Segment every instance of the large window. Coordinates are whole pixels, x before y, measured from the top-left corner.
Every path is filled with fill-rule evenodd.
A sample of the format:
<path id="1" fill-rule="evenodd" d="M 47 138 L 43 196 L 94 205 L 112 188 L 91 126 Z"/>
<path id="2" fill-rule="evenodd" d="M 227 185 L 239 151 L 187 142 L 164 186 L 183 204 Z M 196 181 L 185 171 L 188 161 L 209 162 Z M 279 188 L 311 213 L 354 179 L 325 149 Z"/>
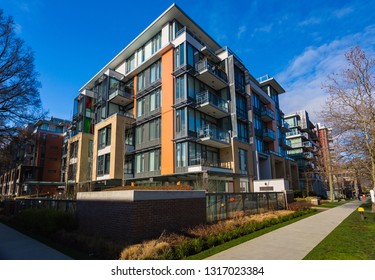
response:
<path id="1" fill-rule="evenodd" d="M 245 90 L 245 77 L 244 72 L 239 69 L 239 68 L 235 66 L 234 69 L 235 79 L 235 83 L 236 87 L 240 89 L 240 90 L 244 92 Z"/>
<path id="2" fill-rule="evenodd" d="M 108 126 L 103 128 L 99 130 L 98 141 L 98 148 L 101 149 L 107 146 L 111 145 L 111 125 Z"/>
<path id="3" fill-rule="evenodd" d="M 151 41 L 152 47 L 152 54 L 156 53 L 161 47 L 161 32 L 160 32 L 155 36 L 153 37 Z"/>
<path id="4" fill-rule="evenodd" d="M 247 151 L 243 149 L 239 149 L 239 169 L 241 174 L 246 174 L 248 173 L 247 166 L 248 165 L 247 160 Z"/>
<path id="5" fill-rule="evenodd" d="M 141 144 L 145 141 L 144 137 L 144 133 L 145 125 L 144 124 L 137 127 L 136 128 L 136 144 Z"/>
<path id="6" fill-rule="evenodd" d="M 150 71 L 150 85 L 161 78 L 161 60 L 160 60 L 158 61 L 152 65 L 151 64 Z"/>
<path id="7" fill-rule="evenodd" d="M 109 153 L 104 155 L 98 156 L 98 160 L 97 175 L 100 176 L 104 175 L 109 174 L 110 168 L 110 155 Z"/>
<path id="8" fill-rule="evenodd" d="M 246 123 L 243 123 L 239 121 L 237 123 L 237 127 L 238 139 L 243 142 L 247 142 L 249 141 L 248 136 L 248 127 Z"/>
<path id="9" fill-rule="evenodd" d="M 158 119 L 151 120 L 149 123 L 149 134 L 150 140 L 160 139 L 160 134 L 161 130 L 160 123 L 160 118 L 156 118 Z"/>
<path id="10" fill-rule="evenodd" d="M 138 76 L 138 80 L 137 87 L 138 91 L 140 91 L 145 87 L 146 83 L 145 71 L 141 72 Z"/>
<path id="11" fill-rule="evenodd" d="M 158 149 L 149 152 L 149 171 L 159 171 L 160 169 L 160 149 Z"/>
<path id="12" fill-rule="evenodd" d="M 150 93 L 150 112 L 151 112 L 161 107 L 161 94 L 162 92 L 160 88 L 159 88 Z"/>
<path id="13" fill-rule="evenodd" d="M 175 48 L 175 69 L 176 69 L 184 65 L 185 65 L 185 47 L 184 43 Z"/>
<path id="14" fill-rule="evenodd" d="M 143 153 L 139 154 L 137 154 L 136 157 L 136 173 L 140 173 L 145 171 L 145 154 Z"/>
<path id="15" fill-rule="evenodd" d="M 176 132 L 181 132 L 185 130 L 186 128 L 186 112 L 185 108 L 181 109 L 176 110 Z"/>
<path id="16" fill-rule="evenodd" d="M 186 143 L 177 143 L 176 146 L 176 167 L 183 167 L 187 166 L 187 153 L 186 144 L 188 143 L 184 142 Z"/>
<path id="17" fill-rule="evenodd" d="M 128 73 L 134 69 L 135 67 L 135 54 L 131 55 L 126 61 L 126 72 Z"/>
<path id="18" fill-rule="evenodd" d="M 175 81 L 175 101 L 178 101 L 180 99 L 184 99 L 186 98 L 185 85 L 185 75 L 184 75 L 177 77 Z"/>
<path id="19" fill-rule="evenodd" d="M 139 117 L 140 117 L 145 114 L 145 99 L 144 97 L 137 100 L 137 112 L 136 116 Z"/>
<path id="20" fill-rule="evenodd" d="M 70 158 L 76 158 L 78 155 L 78 143 L 80 142 L 76 141 L 74 143 L 73 141 L 70 145 Z"/>

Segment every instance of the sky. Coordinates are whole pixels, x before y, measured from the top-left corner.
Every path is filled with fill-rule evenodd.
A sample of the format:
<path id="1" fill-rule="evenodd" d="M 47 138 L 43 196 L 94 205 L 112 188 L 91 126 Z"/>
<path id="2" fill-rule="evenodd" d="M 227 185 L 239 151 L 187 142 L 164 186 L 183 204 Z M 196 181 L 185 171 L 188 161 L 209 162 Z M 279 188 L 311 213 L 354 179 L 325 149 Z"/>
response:
<path id="1" fill-rule="evenodd" d="M 221 45 L 230 47 L 241 59 L 252 75 L 256 78 L 267 74 L 275 78 L 287 92 L 280 96 L 280 106 L 285 114 L 291 113 L 301 110 L 307 110 L 313 122 L 321 122 L 320 113 L 328 96 L 322 89 L 322 84 L 327 82 L 328 75 L 339 72 L 346 67 L 344 54 L 357 45 L 364 49 L 367 55 L 375 56 L 375 1 L 351 0 L 332 1 L 328 0 L 290 1 L 271 0 L 263 1 L 241 0 L 232 1 L 178 0 L 174 2 L 182 9 L 202 28 Z M 74 98 L 78 95 L 81 87 L 162 13 L 172 5 L 174 1 L 141 1 L 113 0 L 109 1 L 83 0 L 1 0 L 0 9 L 14 18 L 16 34 L 34 51 L 35 63 L 41 83 L 40 93 L 43 105 L 51 116 L 70 120 L 72 116 Z"/>

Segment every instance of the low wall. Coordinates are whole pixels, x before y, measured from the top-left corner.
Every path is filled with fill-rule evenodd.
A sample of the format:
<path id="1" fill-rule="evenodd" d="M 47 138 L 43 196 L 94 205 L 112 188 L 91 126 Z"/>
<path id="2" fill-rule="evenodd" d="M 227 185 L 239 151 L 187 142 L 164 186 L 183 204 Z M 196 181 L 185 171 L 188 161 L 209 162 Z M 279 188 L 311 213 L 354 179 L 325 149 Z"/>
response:
<path id="1" fill-rule="evenodd" d="M 206 222 L 206 203 L 204 191 L 162 191 L 133 190 L 129 191 L 93 192 L 77 193 L 77 216 L 79 220 L 80 229 L 87 234 L 96 235 L 118 241 L 125 241 L 131 243 L 139 242 L 145 239 L 157 238 L 165 231 L 176 231 L 181 229 L 195 226 Z"/>

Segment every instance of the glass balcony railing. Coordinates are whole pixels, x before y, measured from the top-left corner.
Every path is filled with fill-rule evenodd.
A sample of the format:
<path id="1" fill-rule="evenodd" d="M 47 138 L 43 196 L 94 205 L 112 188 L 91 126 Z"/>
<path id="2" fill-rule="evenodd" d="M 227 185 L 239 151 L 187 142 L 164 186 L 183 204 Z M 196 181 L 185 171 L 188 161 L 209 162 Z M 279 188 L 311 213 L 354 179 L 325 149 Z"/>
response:
<path id="1" fill-rule="evenodd" d="M 224 71 L 222 71 L 219 67 L 207 60 L 207 58 L 206 58 L 201 61 L 197 63 L 196 64 L 196 70 L 199 72 L 206 70 L 207 70 L 212 74 L 220 79 L 226 83 L 228 82 L 227 75 Z"/>
<path id="2" fill-rule="evenodd" d="M 205 138 L 209 141 L 222 142 L 226 144 L 230 144 L 230 139 L 229 134 L 228 132 L 217 128 L 211 125 L 207 124 L 200 127 L 198 132 L 198 136 L 200 139 L 204 139 Z"/>
<path id="3" fill-rule="evenodd" d="M 264 128 L 263 131 L 263 137 L 265 141 L 271 141 L 275 140 L 275 131 L 272 130 L 268 128 Z"/>
<path id="4" fill-rule="evenodd" d="M 196 97 L 196 101 L 197 105 L 202 105 L 200 104 L 208 103 L 211 105 L 213 105 L 223 111 L 229 113 L 229 103 L 210 92 L 211 91 L 206 90 L 206 91 L 199 93 Z"/>
<path id="5" fill-rule="evenodd" d="M 274 111 L 271 109 L 267 107 L 263 107 L 261 113 L 261 117 L 262 115 L 263 120 L 274 120 Z"/>

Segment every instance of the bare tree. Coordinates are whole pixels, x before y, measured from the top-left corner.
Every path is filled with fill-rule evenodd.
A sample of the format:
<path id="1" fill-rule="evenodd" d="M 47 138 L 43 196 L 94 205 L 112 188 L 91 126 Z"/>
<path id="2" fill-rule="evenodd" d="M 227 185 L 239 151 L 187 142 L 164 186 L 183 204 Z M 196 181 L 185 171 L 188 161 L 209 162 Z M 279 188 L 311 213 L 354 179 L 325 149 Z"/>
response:
<path id="1" fill-rule="evenodd" d="M 375 77 L 374 72 L 375 60 L 367 56 L 360 47 L 356 46 L 347 53 L 345 55 L 348 65 L 348 67 L 340 73 L 328 77 L 328 82 L 322 87 L 330 94 L 322 114 L 326 122 L 332 127 L 334 127 L 334 134 L 342 149 L 340 156 L 347 162 L 356 162 L 356 168 L 363 174 L 371 179 L 373 188 L 375 185 L 375 94 L 374 88 L 375 84 Z"/>
<path id="2" fill-rule="evenodd" d="M 12 17 L 5 17 L 2 10 L 0 8 L 0 146 L 4 146 L 15 133 L 17 129 L 27 123 L 34 122 L 42 117 L 42 107 L 38 89 L 40 85 L 37 79 L 37 74 L 34 68 L 34 60 L 33 53 L 29 47 L 25 47 L 23 41 L 16 37 L 14 30 L 14 23 Z"/>

